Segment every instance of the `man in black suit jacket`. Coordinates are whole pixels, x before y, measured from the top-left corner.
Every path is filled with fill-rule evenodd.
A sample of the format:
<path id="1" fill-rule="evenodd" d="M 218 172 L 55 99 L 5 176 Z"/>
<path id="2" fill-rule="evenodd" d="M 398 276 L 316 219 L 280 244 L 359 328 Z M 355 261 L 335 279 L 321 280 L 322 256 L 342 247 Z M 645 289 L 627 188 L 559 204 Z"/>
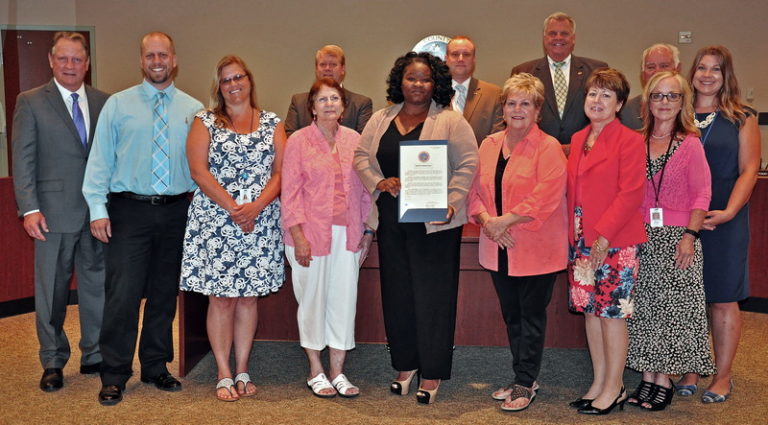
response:
<path id="1" fill-rule="evenodd" d="M 332 78 L 341 84 L 346 74 L 344 51 L 337 45 L 327 45 L 316 51 L 315 66 L 315 73 L 316 79 L 327 77 Z M 344 89 L 347 102 L 342 117 L 341 125 L 355 130 L 360 134 L 372 115 L 372 102 L 370 98 Z M 291 103 L 284 123 L 287 136 L 299 129 L 312 124 L 313 118 L 308 108 L 308 92 L 292 95 Z"/>
<path id="2" fill-rule="evenodd" d="M 569 16 L 561 12 L 555 12 L 544 20 L 543 43 L 546 57 L 534 60 L 515 66 L 512 70 L 511 75 L 524 72 L 532 74 L 541 80 L 545 88 L 545 103 L 542 108 L 539 126 L 543 131 L 556 138 L 562 145 L 569 145 L 572 134 L 586 126 L 589 122 L 584 112 L 585 82 L 593 70 L 608 67 L 607 63 L 597 60 L 572 55 L 576 40 L 575 29 L 575 21 Z M 559 108 L 555 88 L 555 72 L 560 65 L 565 78 L 565 85 L 567 92 L 563 105 Z"/>
<path id="3" fill-rule="evenodd" d="M 77 276 L 81 337 L 79 346 L 82 351 L 80 373 L 87 374 L 98 373 L 102 359 L 99 344 L 104 298 L 104 259 L 101 244 L 91 235 L 87 205 L 81 191 L 85 168 L 97 119 L 108 95 L 82 83 L 89 66 L 87 42 L 81 33 L 59 32 L 54 35 L 54 45 L 48 57 L 54 78 L 45 85 L 22 93 L 18 96 L 13 122 L 13 177 L 17 206 L 26 231 L 35 241 L 35 304 L 37 333 L 40 345 L 39 355 L 44 371 L 39 386 L 44 392 L 56 391 L 63 386 L 63 369 L 70 356 L 70 346 L 63 329 L 68 301 L 70 279 L 74 266 Z"/>
<path id="4" fill-rule="evenodd" d="M 479 146 L 485 137 L 504 128 L 504 123 L 502 117 L 502 105 L 500 100 L 501 90 L 497 85 L 473 78 L 476 62 L 476 48 L 473 41 L 466 36 L 456 36 L 451 39 L 446 48 L 446 63 L 449 67 L 452 78 L 452 86 L 456 92 L 452 100 L 451 107 L 455 110 L 461 112 L 472 128 Z M 459 90 L 462 85 L 465 95 L 465 99 L 460 99 Z"/>

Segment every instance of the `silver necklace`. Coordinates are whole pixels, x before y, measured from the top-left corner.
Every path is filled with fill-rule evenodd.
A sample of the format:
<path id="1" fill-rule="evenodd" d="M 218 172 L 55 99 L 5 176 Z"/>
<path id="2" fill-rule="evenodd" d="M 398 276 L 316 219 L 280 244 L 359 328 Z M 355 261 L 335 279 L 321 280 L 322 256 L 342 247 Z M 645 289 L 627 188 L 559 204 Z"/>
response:
<path id="1" fill-rule="evenodd" d="M 707 127 L 712 123 L 715 118 L 717 114 L 718 110 L 716 110 L 712 112 L 702 121 L 697 120 L 694 112 L 694 123 L 696 127 L 702 129 Z"/>
<path id="2" fill-rule="evenodd" d="M 651 134 L 651 138 L 658 139 L 664 139 L 670 136 L 671 134 L 671 132 L 666 134 L 657 136 L 658 135 Z"/>

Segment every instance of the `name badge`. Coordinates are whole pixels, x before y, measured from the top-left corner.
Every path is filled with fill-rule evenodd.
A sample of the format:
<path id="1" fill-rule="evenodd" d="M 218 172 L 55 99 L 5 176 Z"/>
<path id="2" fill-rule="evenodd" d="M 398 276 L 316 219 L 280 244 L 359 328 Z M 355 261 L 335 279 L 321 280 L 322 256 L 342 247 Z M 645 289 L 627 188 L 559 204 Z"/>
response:
<path id="1" fill-rule="evenodd" d="M 662 227 L 663 225 L 663 209 L 661 208 L 650 208 L 651 226 L 652 227 Z"/>
<path id="2" fill-rule="evenodd" d="M 241 205 L 252 202 L 252 195 L 251 190 L 252 189 L 249 188 L 245 189 L 240 189 L 239 192 L 236 202 L 239 205 Z"/>

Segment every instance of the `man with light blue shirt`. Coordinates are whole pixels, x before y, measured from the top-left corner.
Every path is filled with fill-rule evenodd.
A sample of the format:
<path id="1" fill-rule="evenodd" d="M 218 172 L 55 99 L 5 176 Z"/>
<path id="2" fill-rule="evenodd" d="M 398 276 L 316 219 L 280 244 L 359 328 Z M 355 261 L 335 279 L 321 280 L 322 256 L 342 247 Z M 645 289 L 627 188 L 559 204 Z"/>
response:
<path id="1" fill-rule="evenodd" d="M 146 296 L 139 350 L 141 380 L 165 391 L 179 391 L 182 384 L 167 371 L 167 363 L 173 360 L 172 324 L 175 313 L 183 238 L 189 202 L 187 194 L 195 188 L 187 163 L 185 145 L 187 134 L 195 113 L 204 108 L 201 103 L 175 87 L 176 59 L 173 41 L 166 33 L 153 32 L 144 36 L 141 43 L 141 63 L 144 81 L 111 97 L 102 110 L 96 130 L 91 158 L 86 168 L 83 193 L 90 209 L 92 235 L 106 244 L 106 285 L 104 316 L 99 344 L 103 357 L 101 373 L 102 386 L 98 399 L 103 406 L 120 403 L 126 383 L 132 374 L 132 364 L 138 330 L 139 309 L 142 297 Z"/>

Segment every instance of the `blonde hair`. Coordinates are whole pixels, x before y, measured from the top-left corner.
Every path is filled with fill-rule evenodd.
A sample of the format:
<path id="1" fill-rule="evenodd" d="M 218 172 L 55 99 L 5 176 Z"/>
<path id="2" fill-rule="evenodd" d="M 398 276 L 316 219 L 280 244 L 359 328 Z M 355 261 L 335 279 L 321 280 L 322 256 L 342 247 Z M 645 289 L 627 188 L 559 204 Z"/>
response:
<path id="1" fill-rule="evenodd" d="M 700 137 L 700 131 L 693 123 L 694 112 L 692 91 L 687 81 L 677 72 L 664 71 L 654 74 L 648 82 L 642 94 L 642 99 L 641 116 L 644 124 L 641 132 L 644 136 L 646 141 L 649 140 L 655 125 L 655 118 L 650 111 L 650 95 L 656 88 L 662 80 L 669 78 L 674 79 L 679 85 L 683 96 L 681 100 L 681 109 L 676 116 L 672 134 L 693 134 Z"/>
<path id="2" fill-rule="evenodd" d="M 519 73 L 510 77 L 504 84 L 500 98 L 500 103 L 504 104 L 510 93 L 517 92 L 525 94 L 531 97 L 536 108 L 538 109 L 543 106 L 545 99 L 544 95 L 545 91 L 543 83 L 536 77 L 528 73 Z"/>
<path id="3" fill-rule="evenodd" d="M 226 103 L 221 93 L 220 80 L 221 73 L 224 67 L 234 64 L 238 65 L 243 69 L 251 84 L 250 99 L 251 108 L 258 109 L 256 98 L 256 91 L 252 74 L 241 57 L 234 55 L 227 55 L 220 60 L 214 69 L 213 80 L 211 87 L 210 104 L 210 109 L 215 118 L 214 125 L 218 127 L 225 127 L 227 123 L 232 123 L 231 118 L 226 110 Z"/>
<path id="4" fill-rule="evenodd" d="M 576 35 L 576 25 L 575 20 L 564 12 L 555 12 L 545 18 L 543 26 L 543 32 L 546 32 L 547 27 L 551 21 L 567 21 L 570 25 L 572 29 L 572 33 Z"/>

